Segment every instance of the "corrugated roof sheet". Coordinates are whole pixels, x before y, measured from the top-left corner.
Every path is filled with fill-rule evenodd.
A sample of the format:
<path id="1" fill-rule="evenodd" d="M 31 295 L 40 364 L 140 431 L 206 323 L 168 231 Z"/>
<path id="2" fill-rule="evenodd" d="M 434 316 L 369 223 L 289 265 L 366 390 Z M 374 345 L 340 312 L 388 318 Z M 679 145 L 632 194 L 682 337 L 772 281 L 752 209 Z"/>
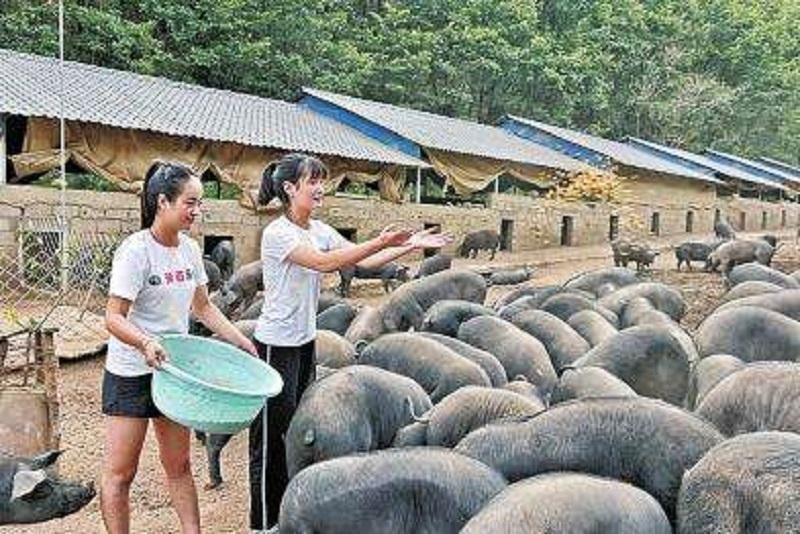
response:
<path id="1" fill-rule="evenodd" d="M 717 184 L 722 183 L 710 175 L 697 172 L 689 168 L 678 165 L 623 143 L 606 139 L 589 134 L 555 126 L 529 119 L 508 115 L 509 119 L 540 130 L 551 135 L 572 143 L 585 147 L 592 151 L 602 154 L 614 161 L 623 165 L 679 176 L 686 177 Z"/>
<path id="2" fill-rule="evenodd" d="M 786 189 L 777 183 L 716 160 L 684 150 L 632 137 L 630 137 L 629 142 L 642 145 L 651 149 L 675 156 L 724 175 L 746 182 L 767 186 L 780 189 Z"/>
<path id="3" fill-rule="evenodd" d="M 761 156 L 761 157 L 756 158 L 756 161 L 789 173 L 800 179 L 800 168 L 794 165 L 778 160 L 771 158 Z"/>
<path id="4" fill-rule="evenodd" d="M 496 127 L 475 122 L 443 116 L 431 113 L 309 88 L 302 88 L 305 94 L 323 100 L 381 126 L 423 147 L 556 169 L 577 170 L 587 168 L 586 164 L 553 150 L 522 139 Z"/>
<path id="5" fill-rule="evenodd" d="M 424 162 L 378 143 L 357 131 L 296 104 L 228 91 L 220 90 L 75 62 L 65 62 L 63 111 L 66 119 L 161 133 L 285 150 L 309 152 L 375 162 L 428 167 Z M 57 118 L 62 108 L 59 61 L 55 58 L 26 54 L 0 49 L 0 112 L 31 116 Z"/>
<path id="6" fill-rule="evenodd" d="M 713 159 L 719 159 L 731 161 L 750 168 L 758 170 L 776 177 L 776 179 L 796 184 L 800 183 L 800 179 L 787 172 L 782 171 L 758 162 L 738 156 L 714 150 L 708 149 L 705 152 Z"/>

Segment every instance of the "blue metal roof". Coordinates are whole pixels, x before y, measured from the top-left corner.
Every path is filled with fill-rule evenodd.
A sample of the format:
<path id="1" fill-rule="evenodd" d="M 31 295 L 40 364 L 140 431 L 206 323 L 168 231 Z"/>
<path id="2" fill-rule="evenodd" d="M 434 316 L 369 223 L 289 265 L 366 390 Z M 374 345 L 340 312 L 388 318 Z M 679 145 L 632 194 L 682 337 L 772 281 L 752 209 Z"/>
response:
<path id="1" fill-rule="evenodd" d="M 763 186 L 785 190 L 786 188 L 772 180 L 766 179 L 741 169 L 711 158 L 684 150 L 628 136 L 627 142 L 640 149 L 649 151 L 663 157 L 675 160 L 702 170 L 709 171 L 738 180 Z"/>
<path id="2" fill-rule="evenodd" d="M 304 96 L 300 99 L 301 104 L 358 129 L 363 133 L 410 154 L 418 154 L 419 148 L 428 148 L 560 170 L 585 170 L 586 165 L 555 150 L 527 141 L 496 127 L 475 122 L 435 114 L 427 112 L 310 88 L 303 88 Z"/>
<path id="3" fill-rule="evenodd" d="M 800 178 L 800 168 L 782 161 L 777 160 L 772 158 L 764 157 L 759 157 L 755 159 L 758 162 L 768 166 L 791 174 L 799 178 Z"/>
<path id="4" fill-rule="evenodd" d="M 640 150 L 628 144 L 610 140 L 589 134 L 547 124 L 537 121 L 511 115 L 507 115 L 500 123 L 503 128 L 532 141 L 543 143 L 592 164 L 602 163 L 606 167 L 616 163 L 628 166 L 716 184 L 722 184 L 710 172 L 697 169 L 679 162 L 674 162 L 646 151 Z"/>
<path id="5" fill-rule="evenodd" d="M 353 128 L 365 135 L 379 142 L 416 158 L 422 157 L 422 151 L 419 145 L 385 127 L 352 113 L 325 100 L 307 94 L 299 103 L 315 112 Z"/>
<path id="6" fill-rule="evenodd" d="M 770 167 L 766 165 L 752 160 L 715 150 L 708 149 L 704 152 L 712 159 L 724 162 L 730 165 L 747 171 L 754 174 L 757 174 L 767 179 L 796 185 L 800 183 L 800 179 L 790 174 Z"/>

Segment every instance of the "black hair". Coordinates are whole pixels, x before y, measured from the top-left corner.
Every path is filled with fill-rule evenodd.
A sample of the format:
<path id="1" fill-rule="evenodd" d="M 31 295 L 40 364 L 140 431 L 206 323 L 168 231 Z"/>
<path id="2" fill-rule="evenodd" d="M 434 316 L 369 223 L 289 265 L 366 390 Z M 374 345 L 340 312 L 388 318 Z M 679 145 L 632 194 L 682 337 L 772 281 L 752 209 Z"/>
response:
<path id="1" fill-rule="evenodd" d="M 287 154 L 279 160 L 271 162 L 263 172 L 258 197 L 258 204 L 267 205 L 276 196 L 286 208 L 289 204 L 289 198 L 283 186 L 286 182 L 296 184 L 304 179 L 313 178 L 326 179 L 329 173 L 327 168 L 318 158 L 300 153 Z"/>
<path id="2" fill-rule="evenodd" d="M 141 229 L 152 227 L 157 212 L 159 195 L 163 194 L 169 202 L 173 202 L 182 192 L 185 183 L 193 177 L 194 173 L 186 166 L 176 163 L 155 161 L 146 173 L 141 196 Z"/>

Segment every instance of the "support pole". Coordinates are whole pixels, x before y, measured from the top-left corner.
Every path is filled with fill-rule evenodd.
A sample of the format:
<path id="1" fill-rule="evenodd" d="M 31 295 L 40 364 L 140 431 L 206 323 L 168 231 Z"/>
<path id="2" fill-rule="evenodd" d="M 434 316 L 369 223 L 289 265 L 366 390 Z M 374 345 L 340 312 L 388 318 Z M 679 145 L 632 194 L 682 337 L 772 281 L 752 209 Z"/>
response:
<path id="1" fill-rule="evenodd" d="M 7 160 L 6 139 L 7 135 L 6 122 L 6 114 L 0 113 L 0 185 L 3 185 L 7 183 Z"/>
<path id="2" fill-rule="evenodd" d="M 417 168 L 416 180 L 415 197 L 415 201 L 417 204 L 421 203 L 421 168 Z"/>
<path id="3" fill-rule="evenodd" d="M 60 288 L 63 293 L 67 290 L 68 282 L 68 246 L 69 242 L 67 218 L 66 198 L 66 128 L 64 102 L 64 22 L 64 0 L 59 0 L 59 68 L 58 72 L 59 82 L 59 101 L 60 105 L 59 124 L 60 183 L 60 207 L 59 220 L 61 241 L 60 246 L 60 279 L 61 283 Z"/>
<path id="4" fill-rule="evenodd" d="M 494 183 L 494 193 L 497 194 L 499 193 L 499 176 L 495 178 Z"/>
<path id="5" fill-rule="evenodd" d="M 37 384 L 43 387 L 48 408 L 48 434 L 46 440 L 50 449 L 57 449 L 60 443 L 58 376 L 58 360 L 55 350 L 55 343 L 54 338 L 56 330 L 52 328 L 44 328 L 34 332 L 34 356 Z"/>
<path id="6" fill-rule="evenodd" d="M 2 379 L 6 372 L 5 362 L 8 355 L 9 349 L 9 342 L 7 337 L 3 336 L 4 337 L 0 337 L 0 386 L 2 386 Z"/>

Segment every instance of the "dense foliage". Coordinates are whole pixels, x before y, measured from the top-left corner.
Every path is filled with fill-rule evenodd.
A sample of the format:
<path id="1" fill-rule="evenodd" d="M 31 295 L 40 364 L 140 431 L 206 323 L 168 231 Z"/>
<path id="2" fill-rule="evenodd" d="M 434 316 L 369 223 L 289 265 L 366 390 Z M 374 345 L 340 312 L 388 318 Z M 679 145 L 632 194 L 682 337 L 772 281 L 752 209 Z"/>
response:
<path id="1" fill-rule="evenodd" d="M 508 112 L 617 138 L 633 135 L 697 150 L 712 147 L 746 155 L 766 155 L 797 163 L 800 155 L 800 33 L 796 31 L 800 4 L 795 0 L 163 0 L 66 0 L 67 55 L 70 59 L 282 99 L 293 99 L 303 84 L 491 123 Z M 0 4 L 0 47 L 53 55 L 57 49 L 57 1 L 6 0 Z"/>

